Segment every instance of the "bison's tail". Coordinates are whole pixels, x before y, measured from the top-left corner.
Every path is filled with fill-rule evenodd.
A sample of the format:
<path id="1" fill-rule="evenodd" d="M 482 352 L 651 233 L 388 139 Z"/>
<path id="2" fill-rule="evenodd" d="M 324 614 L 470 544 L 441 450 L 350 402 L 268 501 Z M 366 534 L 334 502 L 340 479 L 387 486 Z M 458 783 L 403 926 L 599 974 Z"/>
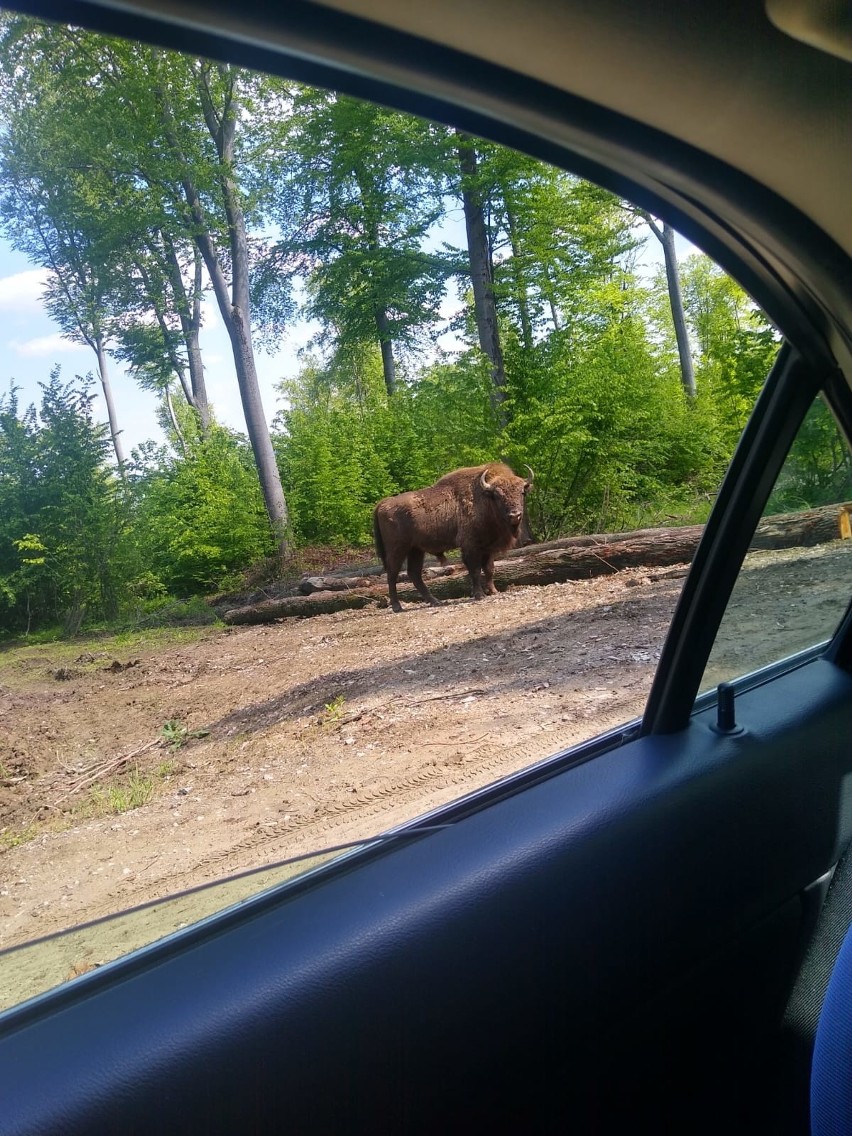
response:
<path id="1" fill-rule="evenodd" d="M 378 555 L 385 569 L 387 568 L 386 553 L 385 547 L 381 532 L 378 513 L 378 506 L 373 511 L 373 532 L 375 548 Z"/>

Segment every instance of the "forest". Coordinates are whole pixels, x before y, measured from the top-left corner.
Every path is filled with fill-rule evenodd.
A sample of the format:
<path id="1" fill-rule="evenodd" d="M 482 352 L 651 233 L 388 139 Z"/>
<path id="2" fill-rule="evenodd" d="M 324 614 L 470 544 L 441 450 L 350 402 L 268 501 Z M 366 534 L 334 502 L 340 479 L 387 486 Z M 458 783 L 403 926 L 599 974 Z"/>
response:
<path id="1" fill-rule="evenodd" d="M 536 471 L 528 518 L 537 541 L 573 534 L 702 522 L 780 342 L 777 332 L 740 286 L 700 252 L 678 260 L 672 228 L 639 208 L 569 173 L 454 129 L 351 98 L 225 65 L 6 13 L 0 24 L 0 222 L 5 239 L 48 274 L 43 303 L 65 336 L 91 350 L 91 370 L 83 376 L 46 372 L 37 404 L 23 405 L 13 374 L 0 377 L 0 634 L 127 624 L 201 610 L 204 596 L 256 583 L 369 545 L 372 507 L 384 496 L 430 483 L 454 467 L 498 459 Z M 830 499 L 850 470 L 827 414 L 808 439 L 778 509 L 818 505 Z M 200 336 L 206 303 L 212 303 L 227 330 L 246 431 L 221 425 L 207 393 Z M 267 420 L 260 399 L 256 361 L 306 319 L 317 329 Z M 148 442 L 127 453 L 122 441 L 122 382 L 137 382 L 156 399 L 165 443 Z M 103 393 L 109 422 L 95 420 L 94 391 Z M 130 377 L 113 383 L 116 361 Z"/>

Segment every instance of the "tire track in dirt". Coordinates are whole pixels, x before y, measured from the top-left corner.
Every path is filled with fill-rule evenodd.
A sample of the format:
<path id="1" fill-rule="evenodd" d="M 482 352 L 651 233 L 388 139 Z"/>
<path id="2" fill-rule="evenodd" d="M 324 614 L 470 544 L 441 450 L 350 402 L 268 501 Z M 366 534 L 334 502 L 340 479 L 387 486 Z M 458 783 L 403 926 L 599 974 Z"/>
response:
<path id="1" fill-rule="evenodd" d="M 152 889 L 141 889 L 137 901 L 163 899 L 204 883 L 225 880 L 235 874 L 308 853 L 322 854 L 323 848 L 351 841 L 366 842 L 386 830 L 457 798 L 466 790 L 473 791 L 512 773 L 558 754 L 586 734 L 573 736 L 570 728 L 564 723 L 557 727 L 543 728 L 532 739 L 494 751 L 496 743 L 488 740 L 468 751 L 462 763 L 454 767 L 429 763 L 413 774 L 348 798 L 327 802 L 314 813 L 293 816 L 266 829 L 264 822 L 257 822 L 261 830 L 237 841 L 229 848 L 202 857 L 188 867 L 158 876 Z M 642 700 L 636 700 L 636 706 L 620 704 L 597 722 L 603 730 L 623 723 L 640 712 Z M 94 920 L 112 914 L 121 895 L 116 889 L 88 916 Z M 321 839 L 309 839 L 313 830 L 320 830 Z M 394 811 L 388 812 L 387 801 L 395 798 Z M 368 827 L 366 823 L 375 818 L 377 827 Z"/>

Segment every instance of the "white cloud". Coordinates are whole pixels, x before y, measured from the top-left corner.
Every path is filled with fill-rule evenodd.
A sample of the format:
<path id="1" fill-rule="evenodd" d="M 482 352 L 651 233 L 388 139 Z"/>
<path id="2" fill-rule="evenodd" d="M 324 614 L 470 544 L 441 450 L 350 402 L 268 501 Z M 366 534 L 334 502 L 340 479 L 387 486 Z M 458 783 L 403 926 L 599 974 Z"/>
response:
<path id="1" fill-rule="evenodd" d="M 75 343 L 63 337 L 59 332 L 51 335 L 31 339 L 23 342 L 12 340 L 8 345 L 19 357 L 40 357 L 73 352 L 84 352 L 90 349 L 83 344 Z"/>
<path id="2" fill-rule="evenodd" d="M 42 304 L 41 295 L 47 280 L 47 273 L 45 269 L 38 268 L 24 271 L 5 277 L 0 277 L 0 310 L 31 310 L 40 308 Z"/>

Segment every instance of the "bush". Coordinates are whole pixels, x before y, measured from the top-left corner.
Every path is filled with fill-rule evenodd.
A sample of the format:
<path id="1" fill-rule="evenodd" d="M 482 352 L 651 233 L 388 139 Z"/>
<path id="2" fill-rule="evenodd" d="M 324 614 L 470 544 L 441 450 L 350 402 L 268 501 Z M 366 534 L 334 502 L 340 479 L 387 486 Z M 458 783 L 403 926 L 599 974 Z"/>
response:
<path id="1" fill-rule="evenodd" d="M 228 586 L 247 564 L 272 554 L 273 540 L 251 454 L 245 442 L 229 431 L 213 425 L 208 436 L 188 441 L 185 457 L 163 450 L 137 455 L 133 486 L 135 504 L 135 538 L 147 571 L 168 593 L 185 596 L 215 591 Z"/>

